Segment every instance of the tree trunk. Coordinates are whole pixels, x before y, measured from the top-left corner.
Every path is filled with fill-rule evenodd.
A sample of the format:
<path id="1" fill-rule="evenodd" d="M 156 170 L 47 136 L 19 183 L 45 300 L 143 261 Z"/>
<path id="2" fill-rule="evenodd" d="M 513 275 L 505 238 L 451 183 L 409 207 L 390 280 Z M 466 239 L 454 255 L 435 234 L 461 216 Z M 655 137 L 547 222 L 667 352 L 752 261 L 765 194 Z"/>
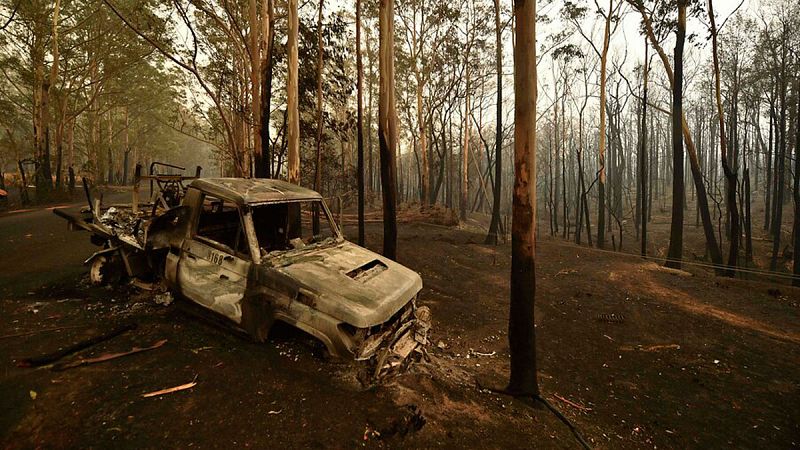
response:
<path id="1" fill-rule="evenodd" d="M 647 138 L 647 109 L 649 64 L 648 53 L 649 47 L 645 39 L 645 53 L 643 75 L 643 90 L 640 145 L 639 154 L 639 168 L 640 172 L 639 195 L 640 223 L 641 231 L 640 235 L 641 243 L 641 256 L 647 256 L 647 237 L 648 207 L 647 203 L 648 177 Z"/>
<path id="2" fill-rule="evenodd" d="M 774 202 L 775 216 L 773 219 L 773 246 L 770 266 L 770 270 L 774 271 L 777 270 L 777 259 L 780 248 L 782 225 L 782 219 L 785 189 L 785 170 L 787 150 L 786 143 L 787 104 L 786 93 L 787 88 L 786 77 L 786 57 L 784 49 L 781 71 L 779 75 L 779 114 L 777 126 L 778 150 L 778 175 L 776 187 L 776 197 Z"/>
<path id="3" fill-rule="evenodd" d="M 39 166 L 37 172 L 37 201 L 42 193 L 42 198 L 46 197 L 50 190 L 52 190 L 52 183 L 50 139 L 50 124 L 49 101 L 51 88 L 56 84 L 58 75 L 59 54 L 58 39 L 58 29 L 60 9 L 60 0 L 55 0 L 54 5 L 52 23 L 52 33 L 51 37 L 52 47 L 52 54 L 53 60 L 51 64 L 49 76 L 46 81 L 43 80 L 41 91 L 40 113 L 41 121 L 39 125 L 41 131 L 39 142 L 40 147 L 37 161 Z"/>
<path id="4" fill-rule="evenodd" d="M 397 256 L 396 191 L 396 166 L 397 130 L 394 85 L 395 81 L 394 70 L 394 0 L 380 0 L 379 8 L 380 34 L 379 59 L 379 135 L 381 174 L 383 205 L 383 252 L 384 256 L 396 260 Z"/>
<path id="5" fill-rule="evenodd" d="M 532 0 L 516 0 L 513 7 L 516 24 L 516 43 L 514 47 L 515 109 L 514 185 L 512 211 L 512 264 L 510 278 L 511 287 L 509 320 L 510 378 L 507 391 L 514 395 L 525 396 L 539 396 L 539 390 L 537 376 L 534 305 L 535 301 L 535 235 L 536 213 L 536 99 L 537 95 L 536 66 L 536 2 Z"/>
<path id="6" fill-rule="evenodd" d="M 740 218 L 736 201 L 737 195 L 737 174 L 731 167 L 729 159 L 724 116 L 721 94 L 720 68 L 719 63 L 717 37 L 717 31 L 713 9 L 713 0 L 708 0 L 708 13 L 710 21 L 712 42 L 713 67 L 715 79 L 715 96 L 719 126 L 719 132 L 721 155 L 721 160 L 726 181 L 726 198 L 730 224 L 730 248 L 728 262 L 729 269 L 726 275 L 734 277 L 737 264 L 740 232 Z"/>
<path id="7" fill-rule="evenodd" d="M 606 95 L 607 58 L 610 36 L 610 30 L 613 11 L 613 0 L 609 0 L 609 8 L 605 22 L 603 48 L 601 53 L 600 92 L 600 102 L 599 106 L 600 112 L 599 137 L 599 167 L 598 190 L 598 224 L 597 247 L 601 249 L 605 248 L 605 234 L 606 230 L 605 211 L 606 194 L 605 190 L 606 180 L 605 155 L 606 145 Z"/>
<path id="8" fill-rule="evenodd" d="M 250 72 L 252 137 L 253 147 L 253 164 L 249 166 L 246 172 L 252 176 L 254 172 L 258 172 L 263 163 L 263 155 L 261 125 L 262 116 L 261 103 L 261 53 L 260 49 L 262 24 L 258 20 L 257 0 L 249 0 L 248 14 L 249 16 L 249 28 Z"/>
<path id="9" fill-rule="evenodd" d="M 323 53 L 322 17 L 323 13 L 324 0 L 319 0 L 318 7 L 317 36 L 317 43 L 318 47 L 317 58 L 317 72 L 316 95 L 317 117 L 316 149 L 315 156 L 315 169 L 314 190 L 321 193 L 322 189 L 322 142 L 324 121 L 322 101 Z M 315 205 L 312 217 L 312 228 L 314 235 L 319 234 L 320 226 L 319 210 Z M 344 160 L 344 149 L 342 149 L 342 159 Z M 342 163 L 342 169 L 344 172 L 344 161 Z"/>
<path id="10" fill-rule="evenodd" d="M 368 170 L 369 175 L 368 178 L 369 180 L 368 187 L 370 194 L 370 199 L 374 198 L 371 194 L 375 189 L 379 188 L 378 184 L 375 179 L 374 171 L 373 150 L 372 142 L 373 134 L 372 126 L 373 108 L 373 58 L 368 57 L 369 66 L 368 71 L 369 76 L 368 81 L 367 124 L 367 145 L 369 157 Z M 366 45 L 367 55 L 371 55 L 369 33 L 367 33 Z"/>
<path id="11" fill-rule="evenodd" d="M 773 164 L 773 109 L 775 108 L 770 107 L 769 124 L 769 135 L 768 150 L 766 160 L 767 167 L 766 168 L 765 204 L 764 230 L 770 230 L 770 220 L 772 216 L 771 199 L 772 195 L 773 175 L 772 170 Z"/>
<path id="12" fill-rule="evenodd" d="M 125 126 L 125 130 L 123 168 L 122 185 L 127 185 L 129 170 L 130 143 L 130 128 L 129 113 L 127 105 L 124 109 Z"/>
<path id="13" fill-rule="evenodd" d="M 272 150 L 270 146 L 270 120 L 272 89 L 272 62 L 274 47 L 274 21 L 273 0 L 262 0 L 262 28 L 261 32 L 262 60 L 260 64 L 261 74 L 260 79 L 261 83 L 260 124 L 261 151 L 256 153 L 255 170 L 255 177 L 260 178 L 272 178 Z"/>
<path id="14" fill-rule="evenodd" d="M 692 176 L 696 191 L 698 206 L 699 207 L 708 249 L 712 262 L 716 266 L 722 266 L 722 258 L 720 249 L 715 235 L 714 228 L 709 211 L 707 194 L 701 170 L 694 145 L 685 116 L 681 113 L 681 123 L 683 136 L 689 156 Z M 654 33 L 650 19 L 643 7 L 638 3 L 629 1 L 641 14 L 645 30 L 652 45 L 657 52 L 661 60 L 670 84 L 674 90 L 675 77 L 667 55 L 664 51 Z M 659 168 L 658 145 L 654 145 L 655 150 L 654 174 L 667 174 L 664 170 Z M 655 177 L 655 187 L 660 189 L 662 196 L 664 191 L 663 187 L 659 188 L 659 182 L 666 183 L 666 175 L 660 177 Z M 652 212 L 652 208 L 648 209 Z"/>
<path id="15" fill-rule="evenodd" d="M 420 160 L 419 177 L 419 197 L 422 210 L 427 207 L 429 203 L 430 189 L 430 173 L 425 116 L 423 108 L 423 93 L 425 85 L 426 77 L 424 73 L 425 68 L 420 66 L 424 62 L 422 53 L 424 44 L 422 37 L 417 35 L 416 21 L 417 11 L 415 8 L 414 13 L 413 26 L 411 32 L 411 44 L 410 55 L 413 59 L 413 73 L 415 82 L 416 116 Z M 425 19 L 424 12 L 425 2 L 419 4 L 423 9 L 421 16 L 421 29 L 425 27 Z"/>
<path id="16" fill-rule="evenodd" d="M 356 47 L 357 79 L 357 179 L 358 201 L 358 245 L 365 246 L 365 230 L 364 215 L 365 197 L 364 162 L 363 121 L 363 66 L 361 50 L 361 0 L 356 0 Z"/>
<path id="17" fill-rule="evenodd" d="M 288 146 L 288 159 L 287 178 L 290 183 L 300 184 L 299 125 L 298 92 L 298 30 L 299 26 L 298 13 L 298 0 L 288 0 L 288 28 L 287 47 L 288 59 L 287 92 L 288 126 L 287 130 Z"/>
<path id="18" fill-rule="evenodd" d="M 493 203 L 490 227 L 487 236 L 484 244 L 497 245 L 498 241 L 498 232 L 500 224 L 500 214 L 502 167 L 502 32 L 500 18 L 500 0 L 494 0 L 495 14 L 496 54 L 497 87 L 496 98 L 495 168 L 495 172 L 493 192 Z"/>
<path id="19" fill-rule="evenodd" d="M 674 58 L 674 80 L 672 88 L 672 138 L 673 160 L 672 203 L 670 234 L 666 266 L 672 268 L 681 268 L 683 244 L 683 226 L 684 210 L 683 206 L 684 198 L 684 150 L 682 134 L 681 118 L 683 114 L 682 104 L 683 86 L 683 56 L 686 28 L 686 0 L 678 0 L 678 17 Z"/>
<path id="20" fill-rule="evenodd" d="M 468 188 L 469 182 L 468 175 L 469 153 L 470 125 L 470 92 L 471 86 L 470 73 L 470 62 L 469 57 L 470 51 L 470 47 L 468 46 L 465 53 L 465 103 L 464 126 L 464 140 L 462 150 L 461 172 L 460 195 L 460 200 L 459 205 L 461 221 L 466 221 L 467 217 L 468 201 Z"/>
<path id="21" fill-rule="evenodd" d="M 793 273 L 794 277 L 792 281 L 792 286 L 800 286 L 800 81 L 795 83 L 795 94 L 798 103 L 796 109 L 795 118 L 796 122 L 795 129 L 796 134 L 795 138 L 794 147 L 795 158 L 794 159 L 794 187 L 793 191 L 794 205 L 794 220 L 793 233 L 794 237 L 793 248 Z"/>

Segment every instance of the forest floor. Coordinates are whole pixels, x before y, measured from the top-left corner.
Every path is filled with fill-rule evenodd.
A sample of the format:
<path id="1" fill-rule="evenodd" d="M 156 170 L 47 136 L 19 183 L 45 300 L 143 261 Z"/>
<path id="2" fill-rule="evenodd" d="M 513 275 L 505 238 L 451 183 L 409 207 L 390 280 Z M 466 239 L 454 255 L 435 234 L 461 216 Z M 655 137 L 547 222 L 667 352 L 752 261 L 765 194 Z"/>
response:
<path id="1" fill-rule="evenodd" d="M 479 388 L 476 380 L 500 385 L 509 376 L 507 329 L 509 288 L 510 244 L 487 246 L 477 218 L 461 228 L 432 224 L 422 215 L 400 223 L 399 261 L 422 274 L 424 286 L 419 302 L 432 308 L 434 325 L 429 360 L 378 386 L 364 388 L 353 378 L 354 364 L 328 359 L 318 343 L 286 327 L 275 328 L 267 344 L 255 344 L 188 313 L 180 300 L 165 308 L 131 287 L 117 290 L 87 286 L 85 270 L 50 269 L 54 275 L 28 287 L 22 261 L 11 258 L 11 237 L 0 234 L 0 266 L 8 268 L 0 277 L 0 317 L 0 446 L 11 448 L 44 447 L 201 447 L 451 447 L 483 448 L 578 447 L 568 428 L 545 409 L 532 409 L 520 402 Z M 602 448 L 798 447 L 800 436 L 800 289 L 773 283 L 714 277 L 703 267 L 687 266 L 687 271 L 672 271 L 629 254 L 598 251 L 546 236 L 541 230 L 537 250 L 537 345 L 541 393 L 572 421 L 593 447 Z M 18 358 L 44 354 L 125 321 L 135 321 L 139 328 L 84 352 L 84 357 L 145 346 L 166 338 L 164 347 L 111 361 L 59 372 L 15 367 Z M 194 381 L 194 388 L 150 399 L 141 394 Z M 368 224 L 368 247 L 380 251 L 381 224 Z M 72 233 L 66 239 L 51 231 L 59 249 L 88 236 Z M 687 226 L 687 248 L 702 240 L 693 226 Z M 654 249 L 661 247 L 659 225 L 654 225 Z M 354 227 L 346 226 L 347 235 L 355 236 Z M 624 246 L 635 248 L 632 238 Z"/>

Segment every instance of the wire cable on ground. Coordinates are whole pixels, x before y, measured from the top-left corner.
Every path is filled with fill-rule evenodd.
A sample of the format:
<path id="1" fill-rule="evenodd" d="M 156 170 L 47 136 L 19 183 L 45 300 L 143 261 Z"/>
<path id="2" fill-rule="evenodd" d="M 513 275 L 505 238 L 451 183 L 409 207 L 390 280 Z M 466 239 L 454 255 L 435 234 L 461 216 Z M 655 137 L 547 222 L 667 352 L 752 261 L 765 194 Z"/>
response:
<path id="1" fill-rule="evenodd" d="M 715 264 L 682 260 L 679 262 L 683 265 L 699 267 L 714 270 L 743 273 L 788 280 L 796 280 L 800 278 L 792 274 L 778 272 L 765 270 L 736 267 L 732 267 L 725 265 L 715 265 Z M 663 263 L 667 259 L 664 257 L 657 257 L 648 255 L 644 256 L 636 254 L 602 249 L 563 242 L 559 242 L 555 239 L 548 239 L 546 243 L 566 248 L 579 249 L 599 253 L 609 254 Z M 489 229 L 479 224 L 475 224 L 485 232 Z M 537 240 L 537 245 L 544 240 Z"/>

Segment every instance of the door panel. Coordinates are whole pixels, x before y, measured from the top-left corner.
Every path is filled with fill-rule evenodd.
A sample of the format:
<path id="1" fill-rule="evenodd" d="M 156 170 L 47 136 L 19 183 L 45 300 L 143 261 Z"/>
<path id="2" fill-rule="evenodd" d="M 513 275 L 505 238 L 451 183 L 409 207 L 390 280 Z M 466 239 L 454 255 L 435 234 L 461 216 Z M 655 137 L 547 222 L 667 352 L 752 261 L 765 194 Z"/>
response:
<path id="1" fill-rule="evenodd" d="M 246 277 L 251 263 L 227 252 L 219 249 L 199 239 L 190 239 L 185 242 L 178 270 L 178 282 L 184 295 L 199 304 L 227 317 L 237 323 L 241 323 L 241 304 L 246 287 Z"/>

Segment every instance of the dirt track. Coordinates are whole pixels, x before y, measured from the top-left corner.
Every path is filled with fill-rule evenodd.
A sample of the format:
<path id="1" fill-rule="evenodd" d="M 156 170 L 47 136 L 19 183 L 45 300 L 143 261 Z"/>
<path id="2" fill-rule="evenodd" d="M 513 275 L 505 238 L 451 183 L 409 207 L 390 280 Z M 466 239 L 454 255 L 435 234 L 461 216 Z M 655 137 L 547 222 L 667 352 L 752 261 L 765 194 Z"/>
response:
<path id="1" fill-rule="evenodd" d="M 385 386 L 365 390 L 354 380 L 352 364 L 328 360 L 317 342 L 287 328 L 276 329 L 267 345 L 255 345 L 187 312 L 181 305 L 158 306 L 148 297 L 131 291 L 86 287 L 80 263 L 92 249 L 85 234 L 64 232 L 64 225 L 47 211 L 39 219 L 27 226 L 23 216 L 0 218 L 0 265 L 7 268 L 0 279 L 0 337 L 56 327 L 75 327 L 0 339 L 0 445 L 12 447 L 163 446 L 353 447 L 357 446 L 577 447 L 568 430 L 547 411 L 530 409 L 507 398 L 476 389 L 476 378 L 500 383 L 508 374 L 506 334 L 509 246 L 487 247 L 480 233 L 410 222 L 400 227 L 400 261 L 421 273 L 425 284 L 421 302 L 432 307 L 435 322 L 431 360 Z M 758 446 L 789 447 L 800 445 L 800 345 L 800 294 L 797 289 L 751 282 L 674 274 L 629 256 L 608 254 L 545 239 L 538 246 L 537 330 L 542 392 L 571 419 L 593 445 L 601 448 Z M 89 356 L 169 340 L 162 348 L 108 362 L 61 372 L 15 367 L 14 359 L 46 353 L 119 323 L 135 321 L 139 328 L 83 354 Z M 141 398 L 141 394 L 195 380 L 195 388 L 156 398 Z M 379 246 L 379 225 L 369 225 L 368 242 Z M 406 405 L 416 405 L 425 421 L 421 425 Z M 29 244 L 19 240 L 29 233 L 42 239 Z M 54 254 L 43 259 L 36 257 L 49 248 Z M 24 247 L 8 247 L 10 238 Z"/>

